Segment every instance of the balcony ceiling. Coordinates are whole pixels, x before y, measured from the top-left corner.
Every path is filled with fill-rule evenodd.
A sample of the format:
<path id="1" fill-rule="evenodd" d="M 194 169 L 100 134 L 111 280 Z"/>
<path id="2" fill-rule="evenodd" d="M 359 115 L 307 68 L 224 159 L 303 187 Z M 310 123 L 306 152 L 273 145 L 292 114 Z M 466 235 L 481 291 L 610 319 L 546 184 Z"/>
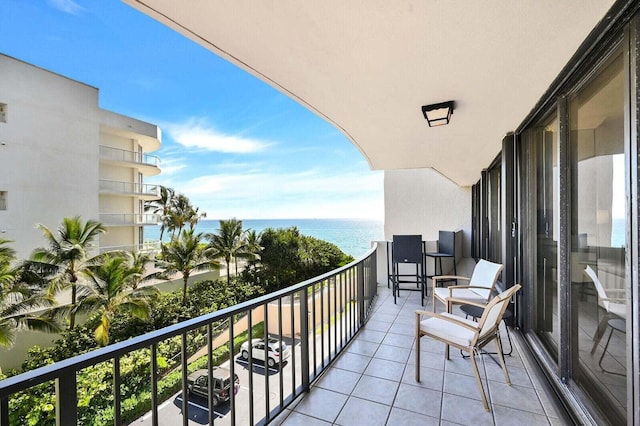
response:
<path id="1" fill-rule="evenodd" d="M 432 167 L 461 186 L 472 185 L 499 152 L 504 135 L 518 126 L 589 33 L 613 4 L 613 0 L 444 1 L 440 0 L 340 0 L 310 1 L 188 0 L 123 0 L 131 5 L 209 49 L 289 96 L 338 128 L 357 147 L 373 169 L 379 170 Z M 454 99 L 456 108 L 449 126 L 429 128 L 421 113 L 420 106 Z"/>

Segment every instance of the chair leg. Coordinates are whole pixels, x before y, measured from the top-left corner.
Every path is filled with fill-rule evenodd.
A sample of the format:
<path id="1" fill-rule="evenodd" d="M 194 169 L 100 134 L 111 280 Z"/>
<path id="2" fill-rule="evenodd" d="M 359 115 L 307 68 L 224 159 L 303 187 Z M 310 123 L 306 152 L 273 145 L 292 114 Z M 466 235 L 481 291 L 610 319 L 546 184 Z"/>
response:
<path id="1" fill-rule="evenodd" d="M 436 297 L 435 286 L 433 286 L 432 291 L 432 312 L 436 313 Z"/>
<path id="2" fill-rule="evenodd" d="M 593 355 L 600 341 L 605 333 L 607 326 L 609 317 L 606 315 L 604 315 L 601 320 L 596 331 L 596 335 L 594 337 L 594 343 L 591 350 L 590 354 Z"/>
<path id="3" fill-rule="evenodd" d="M 606 371 L 602 366 L 602 361 L 608 348 L 613 332 L 614 329 L 612 328 L 611 327 L 608 338 L 605 345 L 603 349 L 602 355 L 600 356 L 598 364 L 602 371 Z"/>
<path id="4" fill-rule="evenodd" d="M 415 378 L 416 382 L 420 382 L 420 337 L 421 339 L 420 330 L 420 316 L 416 313 L 416 343 L 415 348 L 416 352 L 415 363 Z"/>
<path id="5" fill-rule="evenodd" d="M 511 385 L 510 379 L 504 358 L 502 345 L 501 342 L 499 335 L 497 334 L 495 339 L 497 350 L 497 354 L 499 358 L 501 366 L 503 370 L 504 375 L 506 384 Z"/>
<path id="6" fill-rule="evenodd" d="M 446 311 L 447 313 L 451 313 L 452 309 L 452 305 L 450 301 L 447 298 L 447 302 Z M 449 360 L 450 350 L 450 349 L 449 345 L 446 345 L 445 350 L 445 356 L 447 360 Z"/>
<path id="7" fill-rule="evenodd" d="M 477 383 L 482 399 L 485 410 L 489 412 L 490 410 L 480 375 L 475 357 L 475 348 L 470 348 L 470 358 L 476 379 Z"/>

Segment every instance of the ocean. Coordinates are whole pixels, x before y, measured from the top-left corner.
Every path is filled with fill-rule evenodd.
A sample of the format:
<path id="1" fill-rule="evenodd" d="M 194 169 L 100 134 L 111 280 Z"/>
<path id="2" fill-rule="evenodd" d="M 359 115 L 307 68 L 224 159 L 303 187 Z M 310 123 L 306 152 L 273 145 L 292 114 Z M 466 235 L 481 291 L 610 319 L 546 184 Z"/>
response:
<path id="1" fill-rule="evenodd" d="M 357 258 L 365 254 L 371 247 L 371 241 L 377 241 L 384 240 L 383 221 L 360 219 L 263 219 L 261 220 L 242 220 L 244 230 L 250 229 L 260 232 L 269 227 L 275 229 L 296 226 L 301 234 L 313 237 L 330 242 L 338 246 L 343 252 Z M 219 225 L 219 220 L 201 220 L 196 227 L 196 232 L 217 232 Z M 146 226 L 145 231 L 145 239 L 159 240 L 160 226 Z M 165 239 L 167 234 L 165 230 Z"/>

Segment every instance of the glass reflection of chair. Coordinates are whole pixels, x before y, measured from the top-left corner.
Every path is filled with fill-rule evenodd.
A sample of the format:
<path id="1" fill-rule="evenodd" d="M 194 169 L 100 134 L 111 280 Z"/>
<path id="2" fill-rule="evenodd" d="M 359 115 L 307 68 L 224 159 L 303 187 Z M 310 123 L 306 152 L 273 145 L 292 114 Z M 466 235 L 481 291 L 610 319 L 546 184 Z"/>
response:
<path id="1" fill-rule="evenodd" d="M 626 301 L 626 289 L 605 289 L 597 275 L 591 266 L 587 266 L 583 272 L 593 281 L 598 297 L 598 306 L 603 309 L 605 313 L 599 321 L 597 329 L 593 339 L 594 343 L 590 355 L 594 354 L 607 328 L 610 328 L 610 332 L 604 347 L 598 363 L 602 371 L 613 374 L 624 375 L 622 374 L 609 371 L 602 367 L 602 361 L 610 343 L 613 331 L 617 331 L 622 333 L 626 333 L 626 314 L 627 310 Z M 620 297 L 610 297 L 613 295 L 620 295 Z M 598 316 L 600 310 L 598 308 Z"/>
<path id="2" fill-rule="evenodd" d="M 499 337 L 499 326 L 511 298 L 521 286 L 517 284 L 492 299 L 484 308 L 480 320 L 476 322 L 448 313 L 439 314 L 428 311 L 416 311 L 416 353 L 415 380 L 420 383 L 420 340 L 421 336 L 427 336 L 443 342 L 449 347 L 450 345 L 469 353 L 472 366 L 485 410 L 490 411 L 476 361 L 476 355 L 480 354 L 482 348 L 494 340 L 497 348 L 496 352 L 502 368 L 506 384 L 511 384 L 509 376 L 503 355 L 501 341 Z M 448 359 L 448 351 L 445 351 L 445 358 Z"/>
<path id="3" fill-rule="evenodd" d="M 391 277 L 393 285 L 394 303 L 399 295 L 400 290 L 421 291 L 421 304 L 424 304 L 424 300 L 426 287 L 426 272 L 424 260 L 423 249 L 422 235 L 394 235 L 392 247 L 392 272 Z M 410 274 L 400 270 L 403 265 L 415 265 L 415 273 Z M 416 288 L 401 286 L 404 283 L 416 283 Z"/>

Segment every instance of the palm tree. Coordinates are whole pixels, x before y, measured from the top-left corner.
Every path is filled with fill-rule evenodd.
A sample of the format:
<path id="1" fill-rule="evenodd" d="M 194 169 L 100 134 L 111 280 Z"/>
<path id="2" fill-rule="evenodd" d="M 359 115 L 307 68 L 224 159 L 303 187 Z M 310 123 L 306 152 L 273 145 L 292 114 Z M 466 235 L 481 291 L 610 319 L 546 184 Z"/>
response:
<path id="1" fill-rule="evenodd" d="M 15 259 L 15 251 L 11 248 L 7 244 L 13 241 L 9 240 L 0 238 L 0 263 L 12 263 Z"/>
<path id="2" fill-rule="evenodd" d="M 75 325 L 77 298 L 77 285 L 80 278 L 85 272 L 87 267 L 99 263 L 104 255 L 89 257 L 90 251 L 93 247 L 93 243 L 100 234 L 106 232 L 105 228 L 100 222 L 89 220 L 84 224 L 79 216 L 65 218 L 55 234 L 45 226 L 41 224 L 37 225 L 41 230 L 50 247 L 35 249 L 26 267 L 43 275 L 49 282 L 49 295 L 52 296 L 59 291 L 67 288 L 71 288 L 71 302 L 69 318 L 69 330 L 73 329 Z"/>
<path id="3" fill-rule="evenodd" d="M 148 202 L 145 206 L 145 211 L 148 211 L 161 217 L 160 240 L 161 242 L 165 230 L 169 225 L 169 218 L 175 195 L 175 191 L 171 188 L 160 185 L 160 199 Z"/>
<path id="4" fill-rule="evenodd" d="M 226 264 L 227 274 L 227 283 L 230 284 L 230 262 L 239 258 L 249 258 L 253 255 L 249 250 L 243 229 L 242 221 L 233 218 L 228 220 L 219 220 L 220 226 L 217 234 L 213 233 L 206 234 L 206 238 L 210 241 L 209 246 L 212 250 L 212 256 L 215 258 L 223 258 Z M 237 260 L 236 262 L 236 276 L 237 274 Z"/>
<path id="5" fill-rule="evenodd" d="M 199 213 L 199 209 L 200 208 L 196 207 L 191 209 L 191 210 L 187 212 L 187 222 L 191 228 L 189 229 L 193 229 L 202 218 L 206 218 L 206 212 Z"/>
<path id="6" fill-rule="evenodd" d="M 96 340 L 99 345 L 104 346 L 109 343 L 109 331 L 112 320 L 117 314 L 126 312 L 137 318 L 144 319 L 148 318 L 149 312 L 149 301 L 160 293 L 153 287 L 144 287 L 128 292 L 126 289 L 139 273 L 137 269 L 130 266 L 127 258 L 107 255 L 101 264 L 88 266 L 86 272 L 89 279 L 89 285 L 82 284 L 78 285 L 78 292 L 81 297 L 76 309 L 79 312 L 101 312 L 101 321 L 96 328 L 94 334 Z"/>
<path id="7" fill-rule="evenodd" d="M 248 258 L 252 261 L 256 261 L 260 259 L 260 255 L 263 248 L 261 245 L 261 234 L 252 229 L 248 229 L 246 233 L 246 241 L 247 251 L 251 256 Z"/>
<path id="8" fill-rule="evenodd" d="M 189 225 L 190 229 L 193 229 L 201 217 L 206 217 L 206 213 L 198 213 L 199 208 L 194 208 L 188 197 L 182 194 L 178 194 L 173 199 L 169 213 L 168 220 L 168 228 L 172 233 L 172 237 L 179 236 L 187 224 Z"/>
<path id="9" fill-rule="evenodd" d="M 55 332 L 60 331 L 60 325 L 56 318 L 50 315 L 42 315 L 37 312 L 41 309 L 50 307 L 55 304 L 54 299 L 40 293 L 39 289 L 21 281 L 21 267 L 13 267 L 12 263 L 15 259 L 15 252 L 6 245 L 10 240 L 0 239 L 0 347 L 8 348 L 12 347 L 15 341 L 17 331 L 21 329 L 29 329 L 48 332 Z"/>
<path id="10" fill-rule="evenodd" d="M 202 233 L 195 234 L 193 229 L 181 231 L 178 238 L 173 238 L 170 243 L 162 246 L 162 251 L 160 255 L 159 267 L 164 270 L 164 274 L 154 274 L 157 276 L 162 276 L 166 278 L 176 273 L 182 274 L 183 282 L 183 295 L 182 304 L 185 305 L 187 298 L 187 287 L 188 279 L 192 272 L 209 270 L 219 268 L 219 263 L 210 256 L 211 250 L 201 243 Z"/>
<path id="11" fill-rule="evenodd" d="M 131 277 L 129 281 L 128 286 L 133 290 L 137 289 L 141 282 L 150 280 L 154 276 L 151 274 L 146 274 L 146 268 L 147 264 L 151 263 L 152 260 L 149 254 L 141 252 L 127 252 L 128 261 L 128 265 L 134 272 Z"/>

